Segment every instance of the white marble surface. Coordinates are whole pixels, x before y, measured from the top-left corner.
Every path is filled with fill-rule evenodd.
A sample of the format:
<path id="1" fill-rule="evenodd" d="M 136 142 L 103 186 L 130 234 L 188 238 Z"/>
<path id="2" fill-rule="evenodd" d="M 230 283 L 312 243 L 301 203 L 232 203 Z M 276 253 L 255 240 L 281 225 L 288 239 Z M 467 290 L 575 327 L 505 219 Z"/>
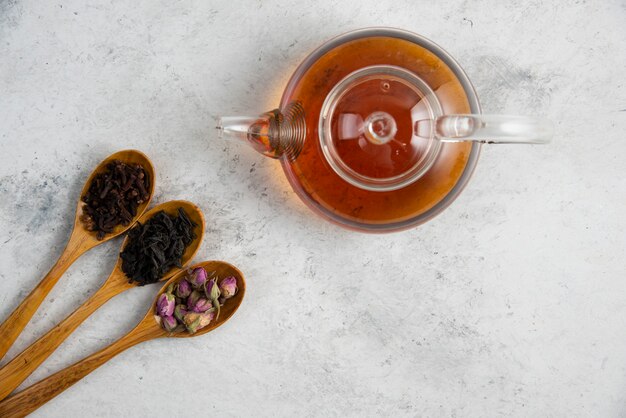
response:
<path id="1" fill-rule="evenodd" d="M 68 237 L 75 202 L 86 176 L 98 161 L 116 150 L 133 147 L 149 154 L 158 168 L 157 202 L 183 197 L 201 205 L 208 219 L 208 234 L 197 260 L 216 258 L 233 262 L 247 274 L 247 300 L 231 322 L 210 335 L 187 341 L 154 341 L 125 352 L 37 411 L 38 417 L 294 416 L 617 417 L 626 415 L 626 91 L 626 7 L 623 0 L 561 2 L 547 1 L 364 1 L 360 2 L 188 1 L 0 0 L 0 319 L 4 319 L 53 264 Z M 373 25 L 399 26 L 432 38 L 457 57 L 476 85 L 485 111 L 546 115 L 556 122 L 556 138 L 550 146 L 491 146 L 484 149 L 478 169 L 465 193 L 442 215 L 422 227 L 397 234 L 374 236 L 345 231 L 312 216 L 293 194 L 276 163 L 239 144 L 217 140 L 212 126 L 216 115 L 262 111 L 275 105 L 290 73 L 312 48 L 342 31 Z M 157 289 L 148 286 L 119 295 L 88 320 L 24 383 L 23 388 L 116 340 L 142 316 Z M 9 354 L 14 356 L 77 307 L 100 285 L 114 264 L 119 240 L 92 250 L 76 262 L 57 285 Z"/>

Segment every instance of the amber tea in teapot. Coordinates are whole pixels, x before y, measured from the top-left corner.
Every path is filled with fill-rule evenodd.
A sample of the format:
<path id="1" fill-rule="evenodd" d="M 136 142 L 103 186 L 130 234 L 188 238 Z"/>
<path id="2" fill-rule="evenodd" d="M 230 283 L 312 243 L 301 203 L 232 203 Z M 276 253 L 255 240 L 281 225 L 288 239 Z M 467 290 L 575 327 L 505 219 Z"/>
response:
<path id="1" fill-rule="evenodd" d="M 332 40 L 316 50 L 299 66 L 286 87 L 279 108 L 258 117 L 223 117 L 218 128 L 224 133 L 243 139 L 263 154 L 279 159 L 292 187 L 304 202 L 318 214 L 345 227 L 370 232 L 384 232 L 404 229 L 427 221 L 448 206 L 465 186 L 476 164 L 482 142 L 535 143 L 546 142 L 550 135 L 550 123 L 539 119 L 522 117 L 481 115 L 477 96 L 462 68 L 442 48 L 417 35 L 396 29 L 375 28 L 350 32 Z"/>

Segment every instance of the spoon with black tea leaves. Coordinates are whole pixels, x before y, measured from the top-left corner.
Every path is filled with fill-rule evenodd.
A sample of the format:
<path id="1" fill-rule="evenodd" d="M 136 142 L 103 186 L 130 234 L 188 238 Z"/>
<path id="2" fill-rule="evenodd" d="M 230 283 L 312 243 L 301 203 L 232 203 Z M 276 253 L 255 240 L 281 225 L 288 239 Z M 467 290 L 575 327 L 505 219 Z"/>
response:
<path id="1" fill-rule="evenodd" d="M 139 343 L 162 337 L 185 338 L 200 336 L 212 331 L 227 321 L 240 306 L 246 291 L 246 286 L 243 274 L 234 266 L 228 263 L 219 261 L 206 261 L 192 267 L 203 267 L 210 272 L 214 272 L 220 281 L 229 276 L 235 276 L 238 289 L 234 296 L 227 300 L 221 308 L 219 318 L 194 334 L 190 334 L 184 330 L 174 333 L 168 333 L 157 322 L 155 318 L 155 308 L 158 296 L 165 291 L 170 284 L 175 283 L 185 276 L 186 272 L 182 271 L 168 281 L 159 292 L 152 305 L 145 316 L 134 329 L 114 343 L 92 355 L 57 373 L 0 402 L 0 415 L 4 418 L 14 418 L 26 416 L 65 390 L 119 353 Z"/>
<path id="2" fill-rule="evenodd" d="M 145 211 L 154 194 L 155 172 L 153 165 L 147 156 L 137 150 L 125 150 L 114 153 L 101 162 L 91 174 L 84 186 L 78 200 L 73 229 L 66 247 L 53 267 L 41 281 L 0 326 L 0 360 L 4 356 L 35 313 L 47 295 L 70 265 L 85 252 L 96 246 L 112 239 L 128 230 Z M 149 188 L 148 192 L 149 198 L 140 204 L 137 208 L 136 214 L 126 226 L 122 225 L 116 226 L 111 232 L 98 241 L 96 232 L 88 231 L 81 220 L 84 204 L 81 199 L 87 192 L 93 180 L 97 174 L 107 171 L 107 165 L 116 159 L 127 164 L 138 164 L 142 166 L 149 177 Z"/>
<path id="3" fill-rule="evenodd" d="M 30 375 L 79 325 L 102 305 L 113 297 L 138 285 L 134 282 L 131 283 L 122 270 L 122 261 L 120 256 L 111 274 L 101 287 L 85 302 L 64 320 L 53 328 L 0 369 L 0 400 L 4 399 Z M 185 211 L 191 221 L 196 224 L 194 231 L 196 236 L 186 248 L 181 259 L 181 265 L 185 266 L 191 261 L 197 252 L 202 242 L 205 230 L 205 221 L 201 210 L 195 205 L 186 201 L 169 201 L 152 208 L 139 218 L 138 222 L 144 224 L 153 216 L 161 211 L 171 215 L 177 215 L 180 208 Z M 165 273 L 160 280 L 166 280 L 178 273 L 180 269 L 174 267 Z M 123 250 L 127 244 L 130 237 L 126 237 L 122 245 Z"/>

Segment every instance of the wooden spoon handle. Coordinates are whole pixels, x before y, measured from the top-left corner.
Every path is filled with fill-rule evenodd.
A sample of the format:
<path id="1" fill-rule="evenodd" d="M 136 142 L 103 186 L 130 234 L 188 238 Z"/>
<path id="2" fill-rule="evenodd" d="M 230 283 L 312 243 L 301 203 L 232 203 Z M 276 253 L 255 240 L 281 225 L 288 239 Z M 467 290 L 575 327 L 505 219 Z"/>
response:
<path id="1" fill-rule="evenodd" d="M 60 371 L 20 392 L 0 402 L 0 417 L 6 418 L 23 417 L 31 413 L 100 366 L 121 352 L 141 342 L 163 335 L 162 329 L 155 323 L 144 320 L 134 329 L 111 345 L 84 359 L 67 368 Z"/>
<path id="2" fill-rule="evenodd" d="M 60 277 L 75 260 L 90 247 L 86 246 L 84 242 L 70 238 L 70 241 L 58 260 L 49 272 L 41 281 L 0 326 L 0 358 L 1 360 L 30 320 L 47 295 L 57 282 Z"/>
<path id="3" fill-rule="evenodd" d="M 60 323 L 0 369 L 0 400 L 4 399 L 28 377 L 81 323 L 108 300 L 131 286 L 121 286 L 116 283 L 112 286 L 107 284 L 112 282 L 108 281 L 81 306 Z"/>

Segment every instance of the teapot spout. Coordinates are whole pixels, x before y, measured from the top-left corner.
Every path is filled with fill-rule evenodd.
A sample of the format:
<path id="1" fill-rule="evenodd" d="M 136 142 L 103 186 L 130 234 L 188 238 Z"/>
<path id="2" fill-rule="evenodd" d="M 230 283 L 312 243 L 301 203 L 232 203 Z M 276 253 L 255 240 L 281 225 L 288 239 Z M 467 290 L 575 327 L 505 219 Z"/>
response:
<path id="1" fill-rule="evenodd" d="M 261 154 L 273 158 L 287 158 L 291 160 L 296 159 L 302 150 L 307 131 L 304 110 L 299 102 L 289 103 L 283 111 L 276 109 L 254 117 L 240 116 L 225 116 L 220 118 L 216 127 L 220 138 L 237 139 L 245 142 Z"/>

